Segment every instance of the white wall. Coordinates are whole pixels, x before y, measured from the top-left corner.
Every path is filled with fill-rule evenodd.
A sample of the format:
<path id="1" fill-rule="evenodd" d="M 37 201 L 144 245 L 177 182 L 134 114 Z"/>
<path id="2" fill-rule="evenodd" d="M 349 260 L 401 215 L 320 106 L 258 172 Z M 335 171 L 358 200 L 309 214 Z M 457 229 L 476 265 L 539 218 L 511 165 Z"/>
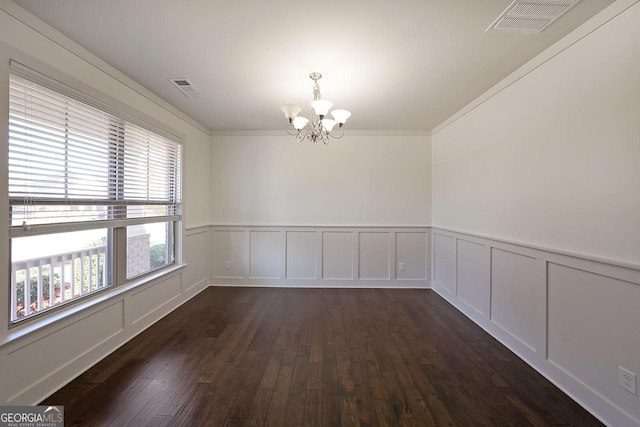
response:
<path id="1" fill-rule="evenodd" d="M 640 3 L 615 16 L 634 1 L 619 1 L 516 73 L 439 128 L 433 134 L 433 176 L 432 287 L 490 333 L 499 339 L 606 423 L 617 426 L 640 426 L 640 398 L 618 386 L 618 365 L 640 374 L 640 250 L 640 18 Z"/>
<path id="2" fill-rule="evenodd" d="M 356 226 L 426 226 L 430 223 L 431 205 L 430 136 L 379 136 L 347 135 L 341 140 L 333 141 L 328 145 L 305 143 L 299 144 L 283 130 L 281 135 L 246 135 L 214 136 L 211 154 L 211 223 L 217 225 Z"/>
<path id="3" fill-rule="evenodd" d="M 629 263 L 640 264 L 640 142 L 640 47 L 639 4 L 537 68 L 433 135 L 433 225 Z"/>
<path id="4" fill-rule="evenodd" d="M 35 404 L 203 289 L 209 284 L 208 273 L 209 170 L 209 155 L 210 137 L 207 131 L 114 69 L 10 2 L 2 2 L 0 13 L 0 128 L 7 136 L 9 60 L 15 60 L 92 96 L 144 121 L 181 137 L 184 142 L 184 213 L 183 260 L 189 264 L 176 269 L 170 273 L 133 286 L 119 287 L 87 302 L 75 304 L 64 312 L 50 313 L 41 319 L 9 328 L 8 274 L 2 274 L 0 301 L 0 404 Z M 10 264 L 7 227 L 0 227 L 0 264 L 4 273 Z M 8 224 L 8 201 L 5 193 L 0 195 L 0 223 Z M 6 161 L 0 164 L 0 187 L 6 188 Z M 7 158 L 6 136 L 0 143 L 0 157 Z"/>
<path id="5" fill-rule="evenodd" d="M 326 145 L 306 143 L 299 144 L 284 131 L 275 134 L 214 136 L 211 154 L 211 213 L 212 283 L 217 285 L 346 287 L 428 287 L 428 249 L 431 206 L 430 137 L 425 135 L 350 135 Z M 398 270 L 402 261 L 405 270 Z"/>

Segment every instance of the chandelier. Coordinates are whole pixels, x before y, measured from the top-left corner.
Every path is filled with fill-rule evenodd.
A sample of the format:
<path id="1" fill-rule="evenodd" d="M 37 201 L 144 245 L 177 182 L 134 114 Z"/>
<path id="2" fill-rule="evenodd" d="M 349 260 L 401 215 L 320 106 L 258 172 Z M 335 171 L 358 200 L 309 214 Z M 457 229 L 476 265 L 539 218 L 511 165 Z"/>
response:
<path id="1" fill-rule="evenodd" d="M 290 104 L 284 105 L 281 108 L 289 122 L 286 130 L 291 135 L 295 135 L 297 142 L 301 142 L 306 139 L 311 142 L 322 142 L 327 145 L 330 137 L 337 139 L 341 138 L 344 134 L 342 127 L 346 121 L 351 115 L 350 111 L 338 109 L 330 112 L 334 119 L 325 118 L 333 104 L 332 102 L 321 98 L 320 89 L 317 81 L 323 76 L 319 73 L 315 72 L 309 76 L 314 82 L 313 92 L 314 96 L 311 106 L 311 119 L 306 118 L 298 115 L 301 110 L 299 106 Z"/>

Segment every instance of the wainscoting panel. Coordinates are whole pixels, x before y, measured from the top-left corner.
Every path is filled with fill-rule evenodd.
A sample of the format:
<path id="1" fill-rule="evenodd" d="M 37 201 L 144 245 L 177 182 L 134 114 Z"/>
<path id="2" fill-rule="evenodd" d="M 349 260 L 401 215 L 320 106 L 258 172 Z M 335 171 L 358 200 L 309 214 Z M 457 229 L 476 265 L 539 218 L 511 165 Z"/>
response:
<path id="1" fill-rule="evenodd" d="M 457 239 L 457 273 L 458 297 L 481 315 L 488 317 L 490 313 L 490 282 L 491 278 L 490 267 L 490 251 L 488 247 L 482 244 L 469 241 L 467 240 Z"/>
<path id="2" fill-rule="evenodd" d="M 429 287 L 428 258 L 430 237 L 428 227 L 372 227 L 228 226 L 222 225 L 210 227 L 213 245 L 211 265 L 215 266 L 212 284 L 234 286 L 330 287 Z M 224 269 L 229 258 L 250 260 L 250 271 L 235 270 L 233 275 L 227 273 L 230 269 Z M 404 270 L 400 271 L 394 268 L 397 257 L 404 265 Z M 233 256 L 228 248 L 234 248 Z"/>
<path id="3" fill-rule="evenodd" d="M 213 245 L 213 257 L 211 264 L 213 268 L 212 276 L 223 278 L 243 278 L 248 265 L 246 261 L 248 257 L 246 253 L 247 248 L 245 234 L 245 230 L 216 230 L 212 233 Z"/>
<path id="4" fill-rule="evenodd" d="M 630 393 L 618 385 L 618 370 L 620 366 L 640 376 L 640 318 L 640 267 L 572 254 L 443 229 L 432 228 L 431 287 L 489 333 L 508 347 L 606 424 L 618 426 L 640 426 L 640 397 Z"/>
<path id="5" fill-rule="evenodd" d="M 640 376 L 640 288 L 636 284 L 558 264 L 550 263 L 548 269 L 549 302 L 548 313 L 549 322 L 548 355 L 549 361 L 572 377 L 589 384 L 598 384 L 598 391 L 607 396 L 611 396 L 614 402 L 625 402 L 633 417 L 640 420 L 640 398 L 631 394 L 617 384 L 618 367 L 620 366 Z M 600 369 L 592 369 L 596 365 Z"/>
<path id="6" fill-rule="evenodd" d="M 286 277 L 289 279 L 316 279 L 318 271 L 318 233 L 313 231 L 286 231 Z"/>
<path id="7" fill-rule="evenodd" d="M 7 354 L 7 364 L 9 377 L 2 380 L 14 384 L 24 384 L 23 389 L 13 390 L 13 395 L 8 396 L 7 403 L 21 400 L 30 395 L 29 390 L 37 387 L 40 383 L 67 366 L 84 354 L 124 330 L 124 304 L 119 301 L 77 321 L 62 330 L 49 334 Z"/>
<path id="8" fill-rule="evenodd" d="M 249 232 L 250 238 L 250 277 L 257 279 L 278 279 L 282 276 L 284 247 L 283 242 L 283 233 L 280 231 L 262 231 L 252 230 Z"/>
<path id="9" fill-rule="evenodd" d="M 155 315 L 156 311 L 161 310 L 164 305 L 172 303 L 170 302 L 179 297 L 181 293 L 181 276 L 175 275 L 164 280 L 145 286 L 138 292 L 133 293 L 132 297 L 129 303 L 132 322 L 134 325 L 148 317 L 154 318 L 154 322 L 162 316 Z"/>
<path id="10" fill-rule="evenodd" d="M 441 287 L 452 295 L 457 295 L 456 259 L 456 239 L 450 236 L 438 233 L 434 233 L 433 242 L 434 242 L 433 251 L 435 255 L 433 265 L 434 279 Z"/>
<path id="11" fill-rule="evenodd" d="M 182 292 L 188 291 L 191 287 L 202 285 L 208 285 L 209 279 L 208 269 L 209 263 L 209 235 L 207 227 L 202 229 L 192 230 L 187 231 L 184 237 L 184 260 L 187 264 L 184 274 L 184 279 L 182 285 L 183 287 Z M 183 288 L 186 286 L 190 288 Z"/>
<path id="12" fill-rule="evenodd" d="M 538 285 L 535 280 L 536 259 L 515 253 L 493 248 L 491 259 L 491 320 L 497 325 L 527 346 L 533 351 L 536 351 L 536 339 L 539 331 L 536 331 L 538 314 L 544 312 L 544 284 Z"/>
<path id="13" fill-rule="evenodd" d="M 426 264 L 428 247 L 427 246 L 428 233 L 422 232 L 395 232 L 395 272 L 396 280 L 427 280 L 427 262 Z"/>
<path id="14" fill-rule="evenodd" d="M 358 232 L 359 249 L 358 253 L 359 261 L 359 278 L 367 280 L 390 280 L 390 234 L 387 232 Z"/>
<path id="15" fill-rule="evenodd" d="M 354 233 L 351 231 L 322 231 L 322 279 L 332 279 L 353 280 L 354 276 Z"/>

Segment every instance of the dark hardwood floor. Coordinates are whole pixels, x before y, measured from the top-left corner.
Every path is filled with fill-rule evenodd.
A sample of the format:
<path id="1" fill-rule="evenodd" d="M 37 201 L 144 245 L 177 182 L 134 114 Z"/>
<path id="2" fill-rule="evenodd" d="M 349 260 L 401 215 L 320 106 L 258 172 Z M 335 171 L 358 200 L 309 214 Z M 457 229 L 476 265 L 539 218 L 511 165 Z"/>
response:
<path id="1" fill-rule="evenodd" d="M 406 426 L 545 426 L 552 425 L 601 426 L 600 422 L 431 290 L 223 288 L 209 288 L 138 336 L 41 403 L 64 405 L 66 425 L 161 426 L 306 426 Z"/>

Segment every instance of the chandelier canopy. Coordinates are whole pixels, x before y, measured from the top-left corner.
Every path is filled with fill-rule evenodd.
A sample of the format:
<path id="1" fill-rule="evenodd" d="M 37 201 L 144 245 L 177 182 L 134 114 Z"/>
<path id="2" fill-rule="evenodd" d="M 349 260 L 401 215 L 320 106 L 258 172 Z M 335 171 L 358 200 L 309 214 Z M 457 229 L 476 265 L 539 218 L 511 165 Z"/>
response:
<path id="1" fill-rule="evenodd" d="M 327 145 L 330 137 L 338 139 L 344 135 L 343 126 L 347 119 L 352 115 L 348 110 L 337 109 L 330 112 L 334 119 L 325 118 L 333 104 L 332 102 L 321 98 L 320 89 L 317 81 L 323 76 L 319 73 L 315 72 L 308 76 L 314 81 L 311 119 L 297 115 L 302 110 L 300 106 L 290 104 L 284 105 L 281 108 L 289 122 L 287 128 L 287 132 L 291 135 L 295 135 L 298 142 L 301 142 L 306 139 L 311 142 L 322 142 Z"/>

